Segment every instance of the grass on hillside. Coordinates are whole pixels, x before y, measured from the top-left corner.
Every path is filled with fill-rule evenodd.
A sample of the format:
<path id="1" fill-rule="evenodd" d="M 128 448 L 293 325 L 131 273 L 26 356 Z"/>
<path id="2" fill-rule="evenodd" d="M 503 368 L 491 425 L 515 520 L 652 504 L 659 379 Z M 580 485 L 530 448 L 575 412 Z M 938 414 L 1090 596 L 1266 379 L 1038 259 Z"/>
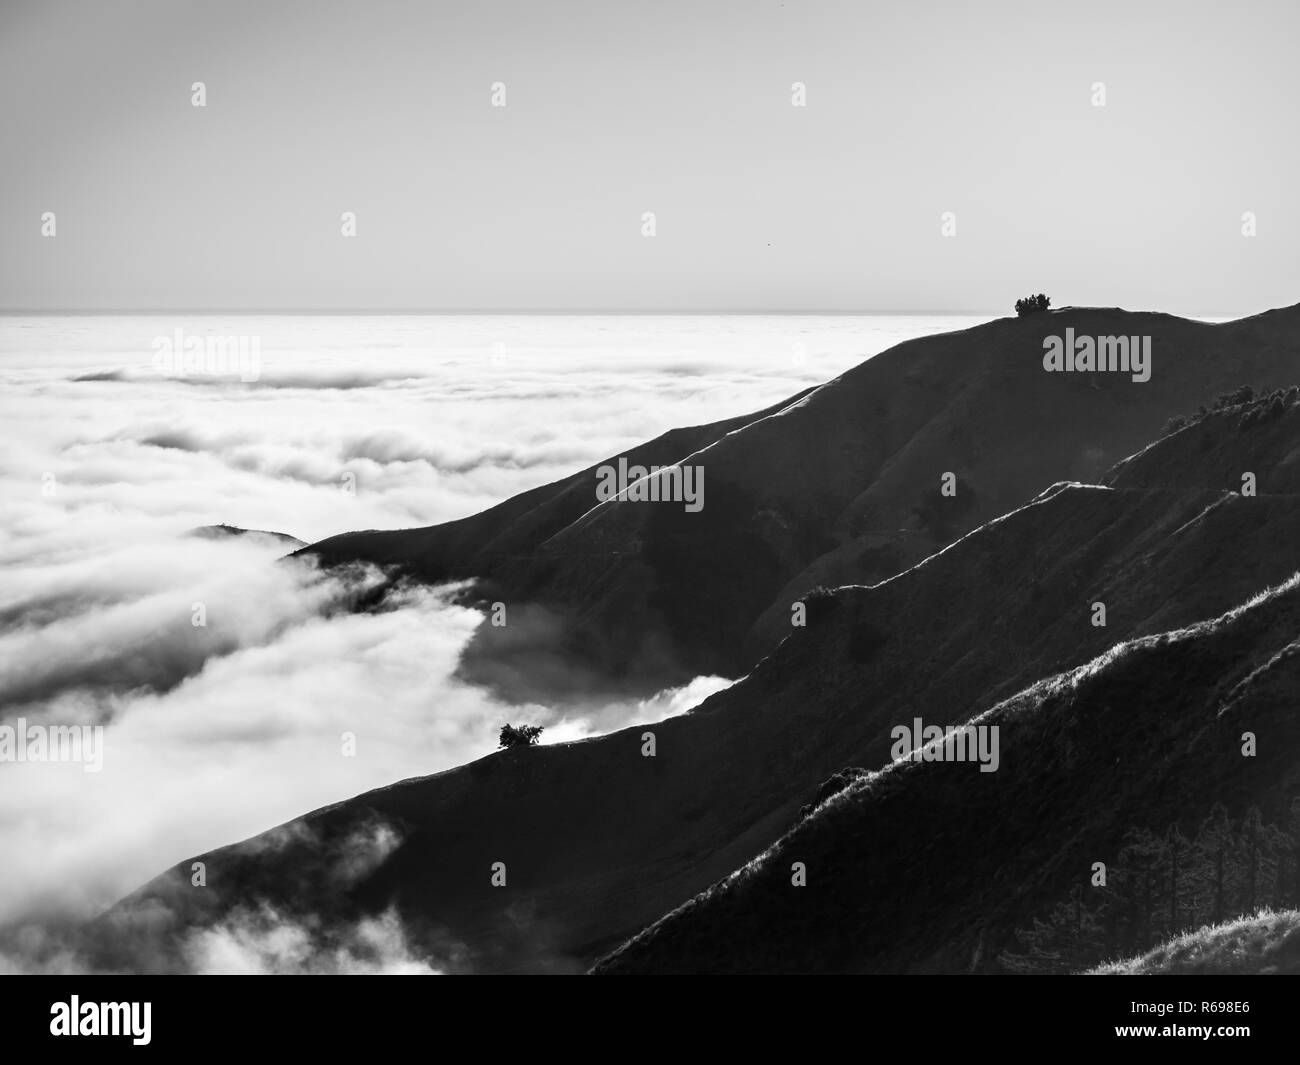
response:
<path id="1" fill-rule="evenodd" d="M 1145 954 L 1103 965 L 1088 971 L 1092 975 L 1203 974 L 1249 973 L 1256 974 L 1300 974 L 1300 910 L 1275 911 L 1264 909 L 1251 916 L 1241 917 L 1219 925 L 1207 926 L 1179 936 Z"/>

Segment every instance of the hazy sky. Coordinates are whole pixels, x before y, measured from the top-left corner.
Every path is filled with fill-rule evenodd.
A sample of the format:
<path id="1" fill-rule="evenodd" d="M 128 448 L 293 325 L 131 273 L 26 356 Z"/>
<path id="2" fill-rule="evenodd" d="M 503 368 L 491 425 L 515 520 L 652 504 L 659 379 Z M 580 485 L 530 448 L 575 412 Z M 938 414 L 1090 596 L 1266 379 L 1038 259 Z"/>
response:
<path id="1" fill-rule="evenodd" d="M 1298 3 L 907 3 L 669 0 L 434 2 L 4 0 L 0 19 L 0 308 L 312 308 L 1008 311 L 1017 295 L 1044 289 L 1059 303 L 1093 303 L 1207 314 L 1247 313 L 1300 300 L 1300 147 L 1295 118 L 1300 89 Z M 193 82 L 206 83 L 207 107 L 191 106 Z M 356 237 L 341 235 L 342 212 L 356 212 Z M 943 212 L 956 213 L 956 236 L 941 236 Z M 806 107 L 792 106 L 792 83 L 806 84 Z M 56 237 L 41 236 L 45 211 L 56 213 Z M 655 236 L 642 236 L 643 212 L 655 212 Z M 1257 236 L 1241 235 L 1246 211 L 1255 213 Z M 495 82 L 504 83 L 506 107 L 492 106 Z M 1094 106 L 1096 82 L 1105 83 L 1105 106 Z"/>

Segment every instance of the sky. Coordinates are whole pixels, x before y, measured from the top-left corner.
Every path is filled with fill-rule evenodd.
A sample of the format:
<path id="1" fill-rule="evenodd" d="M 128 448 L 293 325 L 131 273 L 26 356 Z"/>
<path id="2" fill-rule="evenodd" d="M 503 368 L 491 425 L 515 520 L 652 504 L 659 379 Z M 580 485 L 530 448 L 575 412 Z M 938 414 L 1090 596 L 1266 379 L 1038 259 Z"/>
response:
<path id="1" fill-rule="evenodd" d="M 1105 304 L 1204 315 L 1251 314 L 1300 299 L 1297 102 L 1300 98 L 1300 5 L 1280 2 L 902 3 L 499 0 L 490 3 L 185 0 L 6 0 L 0 14 L 0 310 L 179 309 L 1009 312 L 1016 297 L 1045 290 L 1056 304 Z M 193 83 L 204 82 L 205 106 L 194 107 Z M 343 235 L 345 211 L 355 216 L 355 236 Z"/>

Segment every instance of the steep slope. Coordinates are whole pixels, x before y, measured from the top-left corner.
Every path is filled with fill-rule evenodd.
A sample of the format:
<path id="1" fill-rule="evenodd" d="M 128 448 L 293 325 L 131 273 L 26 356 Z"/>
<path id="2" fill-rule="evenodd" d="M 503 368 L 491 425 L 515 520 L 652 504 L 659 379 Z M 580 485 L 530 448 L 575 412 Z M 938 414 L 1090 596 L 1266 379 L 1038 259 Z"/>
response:
<path id="1" fill-rule="evenodd" d="M 1155 437 L 1168 419 L 1243 383 L 1272 388 L 1300 378 L 1300 306 L 1219 325 L 1114 309 L 1069 309 L 906 342 L 871 359 L 835 380 L 748 417 L 671 433 L 629 453 L 635 465 L 696 465 L 704 470 L 704 509 L 692 514 L 679 503 L 599 502 L 595 467 L 460 522 L 426 529 L 338 536 L 307 549 L 327 561 L 362 559 L 393 565 L 427 580 L 479 576 L 484 597 L 544 607 L 549 624 L 529 631 L 483 628 L 467 662 L 468 675 L 489 680 L 504 659 L 535 680 L 563 678 L 568 658 L 580 673 L 587 667 L 636 689 L 653 688 L 704 673 L 740 675 L 781 639 L 788 602 L 818 584 L 873 583 L 902 570 L 1059 480 L 1095 480 L 1109 466 Z M 1125 373 L 1047 373 L 1042 366 L 1044 337 L 1070 328 L 1082 336 L 1151 336 L 1151 378 L 1138 383 Z M 955 495 L 940 494 L 943 474 L 955 475 Z"/>
<path id="2" fill-rule="evenodd" d="M 393 906 L 424 941 L 446 952 L 451 968 L 487 970 L 581 966 L 757 854 L 785 832 L 825 779 L 846 765 L 875 769 L 890 761 L 891 728 L 920 714 L 932 722 L 960 723 L 1040 678 L 1085 663 L 1118 641 L 1181 626 L 1222 613 L 1300 569 L 1300 468 L 1292 457 L 1300 437 L 1300 397 L 1294 390 L 1267 419 L 1251 413 L 1274 405 L 1272 400 L 1215 411 L 1116 468 L 1110 486 L 1060 484 L 882 585 L 846 587 L 808 602 L 808 626 L 797 629 L 745 679 L 679 718 L 578 743 L 503 752 L 436 776 L 404 782 L 309 815 L 277 832 L 205 856 L 215 887 L 195 892 L 185 862 L 120 906 L 111 923 L 125 922 L 138 943 L 166 948 L 183 930 L 219 921 L 236 906 L 258 904 L 340 920 Z M 341 888 L 334 873 L 342 842 L 381 824 L 401 841 Z M 1261 495 L 1237 496 L 1243 455 L 1250 455 Z M 509 868 L 507 887 L 490 884 L 495 861 Z M 1107 606 L 1107 626 L 1093 625 L 1097 602 Z M 644 756 L 647 733 L 655 734 L 655 756 Z"/>
<path id="3" fill-rule="evenodd" d="M 995 773 L 981 774 L 969 763 L 901 760 L 837 793 L 760 857 L 660 921 L 597 965 L 598 972 L 957 971 L 990 967 L 1026 916 L 1080 884 L 1086 896 L 1097 862 L 1113 862 L 1135 824 L 1153 829 L 1206 816 L 1215 800 L 1281 812 L 1300 788 L 1300 639 L 1300 575 L 1274 592 L 1214 621 L 1124 644 L 1082 667 L 1040 682 L 981 716 L 976 723 L 1000 728 L 1001 765 Z M 792 887 L 792 866 L 806 863 L 807 887 Z M 1246 732 L 1260 739 L 1255 757 L 1242 756 Z"/>

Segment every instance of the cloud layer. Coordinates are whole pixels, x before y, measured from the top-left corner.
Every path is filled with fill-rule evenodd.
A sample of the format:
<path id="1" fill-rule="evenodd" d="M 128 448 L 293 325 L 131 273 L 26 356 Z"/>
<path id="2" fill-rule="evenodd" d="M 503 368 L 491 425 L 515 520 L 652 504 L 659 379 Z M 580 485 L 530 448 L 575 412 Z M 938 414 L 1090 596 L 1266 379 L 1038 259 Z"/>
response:
<path id="1" fill-rule="evenodd" d="M 351 529 L 427 525 L 472 513 L 680 425 L 707 422 L 769 404 L 908 336 L 968 322 L 751 319 L 237 319 L 182 323 L 194 334 L 258 335 L 259 376 L 167 377 L 152 367 L 151 339 L 175 331 L 176 318 L 5 319 L 0 334 L 0 568 L 0 720 L 105 726 L 103 772 L 55 763 L 0 763 L 0 926 L 34 928 L 95 913 L 169 865 L 368 789 L 463 763 L 491 751 L 504 721 L 543 723 L 547 742 L 569 741 L 682 712 L 729 682 L 707 677 L 647 700 L 576 706 L 508 706 L 456 676 L 458 661 L 483 617 L 453 602 L 454 588 L 399 588 L 379 611 L 354 612 L 355 599 L 384 579 L 373 569 L 323 574 L 268 537 L 188 537 L 188 529 L 219 523 L 282 532 L 310 541 Z M 330 937 L 257 910 L 239 913 L 187 948 L 194 971 L 427 971 L 441 966 L 408 950 L 391 915 Z"/>

